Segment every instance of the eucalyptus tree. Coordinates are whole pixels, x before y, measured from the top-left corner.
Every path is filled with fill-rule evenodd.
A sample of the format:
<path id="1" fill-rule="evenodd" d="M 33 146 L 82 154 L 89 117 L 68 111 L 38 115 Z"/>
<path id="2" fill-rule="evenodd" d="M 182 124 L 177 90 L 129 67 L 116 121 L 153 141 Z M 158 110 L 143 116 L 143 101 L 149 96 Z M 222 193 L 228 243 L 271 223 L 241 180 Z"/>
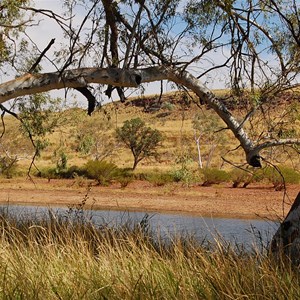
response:
<path id="1" fill-rule="evenodd" d="M 297 90 L 299 77 L 300 47 L 300 14 L 298 0 L 238 0 L 192 0 L 188 1 L 172 0 L 63 0 L 63 6 L 58 12 L 51 10 L 43 1 L 9 0 L 0 3 L 0 32 L 1 66 L 0 103 L 37 93 L 45 92 L 56 89 L 73 89 L 84 95 L 88 101 L 88 114 L 92 113 L 101 92 L 110 98 L 115 89 L 121 101 L 125 101 L 128 93 L 134 89 L 142 88 L 146 83 L 165 80 L 172 82 L 180 88 L 195 94 L 199 104 L 205 104 L 216 112 L 225 125 L 224 129 L 230 131 L 245 155 L 246 162 L 254 167 L 260 167 L 268 152 L 275 147 L 291 147 L 299 154 L 299 131 L 292 126 L 299 118 L 299 112 L 294 119 L 290 111 L 290 99 L 299 97 Z M 47 31 L 49 44 L 45 47 L 34 41 L 31 35 L 33 27 L 37 31 L 46 18 L 50 24 Z M 222 80 L 231 91 L 227 99 L 218 98 L 208 86 Z M 46 61 L 50 62 L 49 67 L 45 72 L 40 71 Z M 232 103 L 241 109 L 238 115 L 234 115 L 237 110 L 232 110 Z M 62 40 L 57 40 L 58 30 L 61 32 Z M 277 108 L 276 113 L 270 114 L 275 105 Z M 52 32 L 49 28 L 58 29 Z"/>
<path id="2" fill-rule="evenodd" d="M 117 140 L 125 145 L 131 152 L 134 158 L 134 161 L 132 169 L 135 170 L 139 162 L 147 158 L 153 157 L 157 157 L 158 155 L 157 149 L 162 139 L 161 133 L 156 129 L 146 126 L 145 122 L 139 118 L 135 118 L 130 120 L 126 120 L 123 125 L 123 126 L 116 129 L 116 136 Z"/>

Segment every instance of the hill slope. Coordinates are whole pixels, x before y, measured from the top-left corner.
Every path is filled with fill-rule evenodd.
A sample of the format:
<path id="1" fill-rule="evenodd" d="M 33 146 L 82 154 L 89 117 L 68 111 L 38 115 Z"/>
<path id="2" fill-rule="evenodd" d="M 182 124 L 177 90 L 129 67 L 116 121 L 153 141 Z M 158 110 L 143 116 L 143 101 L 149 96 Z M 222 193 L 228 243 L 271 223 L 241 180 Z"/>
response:
<path id="1" fill-rule="evenodd" d="M 232 151 L 237 148 L 238 144 L 231 132 L 225 129 L 225 125 L 212 110 L 205 106 L 199 106 L 194 101 L 193 96 L 190 97 L 178 92 L 161 95 L 155 95 L 142 98 L 133 98 L 124 103 L 117 102 L 108 104 L 94 112 L 91 117 L 87 115 L 85 110 L 74 108 L 58 113 L 53 113 L 51 119 L 58 123 L 55 130 L 43 138 L 47 143 L 46 148 L 41 152 L 41 156 L 36 161 L 36 165 L 40 168 L 47 166 L 55 166 L 64 155 L 67 160 L 68 165 L 83 165 L 87 160 L 96 158 L 100 159 L 105 158 L 113 161 L 120 167 L 132 167 L 132 157 L 130 151 L 117 144 L 115 140 L 115 129 L 126 120 L 138 117 L 146 121 L 148 125 L 161 131 L 163 136 L 163 141 L 159 151 L 159 160 L 142 161 L 138 167 L 139 170 L 152 169 L 171 169 L 183 164 L 197 168 L 199 155 L 196 142 L 198 140 L 201 152 L 201 156 L 204 166 L 211 166 L 219 168 L 224 165 L 222 157 L 235 164 L 245 163 L 244 153 L 239 149 Z M 29 139 L 21 135 L 20 126 L 16 120 L 11 117 L 5 117 L 5 133 L 1 140 L 0 156 L 16 157 L 23 168 L 28 168 L 34 151 Z M 287 132 L 293 130 L 295 134 L 299 136 L 299 121 L 289 125 L 289 115 L 283 116 L 276 105 L 283 105 L 283 102 L 278 101 L 267 111 L 269 119 L 275 124 L 284 124 L 280 126 Z M 299 154 L 289 149 L 284 152 L 280 149 L 266 152 L 265 154 L 268 159 L 276 158 L 275 162 L 292 164 L 299 168 Z M 259 113 L 247 126 L 252 137 L 258 137 L 263 132 L 267 133 L 261 121 L 262 115 Z M 232 100 L 226 104 L 235 107 L 234 113 L 242 119 L 250 105 L 249 100 L 236 106 Z M 287 105 L 286 113 L 288 108 L 294 106 L 299 110 L 299 103 L 297 99 Z M 224 91 L 217 91 L 221 96 L 226 97 Z M 225 168 L 230 165 L 226 164 Z"/>

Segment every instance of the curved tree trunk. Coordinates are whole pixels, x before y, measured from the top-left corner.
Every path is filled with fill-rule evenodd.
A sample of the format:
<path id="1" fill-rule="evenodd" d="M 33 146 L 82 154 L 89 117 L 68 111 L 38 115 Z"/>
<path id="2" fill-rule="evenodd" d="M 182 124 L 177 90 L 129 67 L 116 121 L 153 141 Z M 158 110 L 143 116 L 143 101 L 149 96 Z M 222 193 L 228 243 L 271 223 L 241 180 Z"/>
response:
<path id="1" fill-rule="evenodd" d="M 300 192 L 299 192 L 289 212 L 277 231 L 274 236 L 271 243 L 271 252 L 277 257 L 282 257 L 282 258 L 286 257 L 290 259 L 293 265 L 300 265 Z"/>
<path id="2" fill-rule="evenodd" d="M 69 70 L 58 72 L 39 74 L 26 74 L 16 79 L 0 84 L 0 103 L 18 97 L 38 93 L 45 92 L 56 89 L 69 88 L 77 89 L 86 87 L 90 83 L 102 84 L 120 87 L 137 87 L 143 83 L 165 80 L 173 81 L 175 83 L 182 85 L 191 90 L 204 102 L 214 110 L 232 132 L 239 142 L 245 153 L 247 162 L 254 167 L 259 167 L 261 166 L 259 153 L 262 149 L 278 145 L 289 144 L 300 144 L 300 140 L 290 139 L 271 141 L 256 145 L 249 138 L 243 127 L 245 120 L 239 123 L 227 108 L 224 103 L 217 98 L 202 82 L 186 71 L 181 71 L 175 68 L 162 66 L 160 67 L 153 67 L 142 69 L 99 68 L 85 68 Z"/>

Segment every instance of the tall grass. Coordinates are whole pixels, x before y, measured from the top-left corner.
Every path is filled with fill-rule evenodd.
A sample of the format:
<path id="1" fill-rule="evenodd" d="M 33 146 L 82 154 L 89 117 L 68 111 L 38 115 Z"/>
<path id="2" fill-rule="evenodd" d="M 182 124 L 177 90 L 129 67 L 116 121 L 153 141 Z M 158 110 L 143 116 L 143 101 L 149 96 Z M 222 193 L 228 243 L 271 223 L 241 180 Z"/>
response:
<path id="1" fill-rule="evenodd" d="M 50 215 L 50 217 L 38 220 L 17 219 L 3 214 L 0 220 L 1 225 L 0 262 L 0 299 L 7 299 L 300 299 L 300 279 L 298 271 L 274 261 L 264 253 L 239 251 L 218 242 L 213 246 L 202 246 L 191 239 L 177 238 L 167 243 L 153 237 L 147 226 L 147 222 L 122 226 L 118 228 L 99 226 L 84 222 L 81 218 L 74 219 Z"/>

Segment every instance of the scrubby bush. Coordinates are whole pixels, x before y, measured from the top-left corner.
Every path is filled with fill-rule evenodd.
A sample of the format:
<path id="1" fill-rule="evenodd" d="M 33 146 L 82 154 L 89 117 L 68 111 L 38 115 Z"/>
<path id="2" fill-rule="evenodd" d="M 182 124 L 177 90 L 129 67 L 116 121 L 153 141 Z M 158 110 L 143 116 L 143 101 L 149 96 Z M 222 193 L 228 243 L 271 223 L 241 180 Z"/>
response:
<path id="1" fill-rule="evenodd" d="M 75 178 L 78 176 L 85 176 L 85 170 L 77 166 L 72 166 L 66 169 L 60 169 L 56 167 L 45 167 L 39 170 L 36 176 L 44 178 L 53 179 L 62 179 L 60 178 L 69 179 Z"/>
<path id="2" fill-rule="evenodd" d="M 147 179 L 147 173 L 145 172 L 135 172 L 134 175 L 134 179 L 139 180 L 146 181 Z"/>
<path id="3" fill-rule="evenodd" d="M 162 186 L 168 183 L 174 182 L 174 177 L 171 173 L 167 172 L 168 173 L 158 172 L 154 172 L 146 175 L 146 180 L 155 185 L 156 186 Z"/>
<path id="4" fill-rule="evenodd" d="M 235 188 L 239 186 L 243 183 L 243 187 L 245 187 L 249 185 L 252 180 L 252 174 L 249 173 L 243 170 L 234 168 L 230 173 L 229 172 L 232 182 L 233 182 L 232 186 Z"/>
<path id="5" fill-rule="evenodd" d="M 0 175 L 4 176 L 6 178 L 11 178 L 16 175 L 17 175 L 17 160 L 16 158 L 12 158 L 5 156 L 4 157 L 0 157 Z"/>
<path id="6" fill-rule="evenodd" d="M 206 169 L 202 169 L 201 172 L 203 175 L 203 181 L 202 186 L 209 186 L 213 184 L 218 184 L 224 182 L 226 182 L 230 180 L 230 173 L 229 175 L 226 171 L 215 168 L 204 168 Z"/>
<path id="7" fill-rule="evenodd" d="M 58 172 L 57 174 L 57 169 L 54 167 L 43 167 L 45 168 L 40 168 L 36 174 L 34 175 L 38 177 L 51 179 L 60 178 Z"/>
<path id="8" fill-rule="evenodd" d="M 183 182 L 188 185 L 192 180 L 193 176 L 192 172 L 186 168 L 179 168 L 181 169 L 174 170 L 172 175 L 174 179 L 175 182 Z"/>
<path id="9" fill-rule="evenodd" d="M 60 151 L 56 154 L 57 156 L 56 167 L 58 171 L 58 172 L 65 171 L 67 170 L 67 166 L 68 158 L 65 152 L 61 150 L 62 151 Z"/>
<path id="10" fill-rule="evenodd" d="M 273 167 L 269 166 L 263 169 L 257 169 L 250 172 L 247 172 L 240 169 L 233 169 L 230 173 L 231 180 L 233 181 L 233 187 L 237 187 L 243 183 L 242 187 L 246 187 L 248 185 L 253 182 L 259 182 L 263 181 L 267 182 L 272 183 L 276 190 L 282 190 L 285 184 L 296 184 L 300 182 L 300 173 L 289 167 L 283 166 Z"/>
<path id="11" fill-rule="evenodd" d="M 285 184 L 296 184 L 300 183 L 300 173 L 289 167 L 283 166 L 278 166 L 277 168 L 268 166 L 263 170 L 263 174 L 264 178 L 268 180 L 269 182 L 273 184 L 274 188 L 277 190 L 281 190 L 283 189 Z"/>
<path id="12" fill-rule="evenodd" d="M 95 179 L 98 183 L 100 185 L 108 185 L 112 180 L 117 178 L 118 174 L 118 170 L 117 166 L 113 163 L 111 162 L 92 160 L 91 160 L 86 163 L 84 167 L 86 174 L 87 177 L 91 179 Z"/>
<path id="13" fill-rule="evenodd" d="M 123 188 L 127 187 L 127 185 L 134 180 L 134 173 L 133 175 L 132 169 L 125 168 L 123 169 L 118 169 L 118 171 L 116 173 L 116 181 L 120 183 L 122 189 Z"/>
<path id="14" fill-rule="evenodd" d="M 262 180 L 263 176 L 261 171 L 259 170 L 252 170 L 246 171 L 241 169 L 235 168 L 229 172 L 230 177 L 233 184 L 232 186 L 235 188 L 241 185 L 244 188 L 246 188 L 250 183 L 255 182 Z"/>
<path id="15" fill-rule="evenodd" d="M 199 172 L 194 167 L 194 162 L 192 158 L 188 155 L 181 155 L 183 156 L 179 156 L 176 160 L 176 163 L 180 165 L 180 168 L 176 169 L 171 173 L 175 182 L 181 182 L 186 185 L 188 186 L 192 183 L 198 181 L 198 176 Z"/>
<path id="16" fill-rule="evenodd" d="M 81 153 L 85 155 L 89 154 L 91 150 L 95 143 L 94 139 L 91 135 L 87 134 L 87 135 L 80 134 L 79 136 L 79 133 L 76 137 L 78 145 L 77 144 L 76 150 Z"/>
<path id="17" fill-rule="evenodd" d="M 86 173 L 85 169 L 74 165 L 66 169 L 58 171 L 58 175 L 61 177 L 59 178 L 72 179 L 79 177 L 86 177 Z"/>

